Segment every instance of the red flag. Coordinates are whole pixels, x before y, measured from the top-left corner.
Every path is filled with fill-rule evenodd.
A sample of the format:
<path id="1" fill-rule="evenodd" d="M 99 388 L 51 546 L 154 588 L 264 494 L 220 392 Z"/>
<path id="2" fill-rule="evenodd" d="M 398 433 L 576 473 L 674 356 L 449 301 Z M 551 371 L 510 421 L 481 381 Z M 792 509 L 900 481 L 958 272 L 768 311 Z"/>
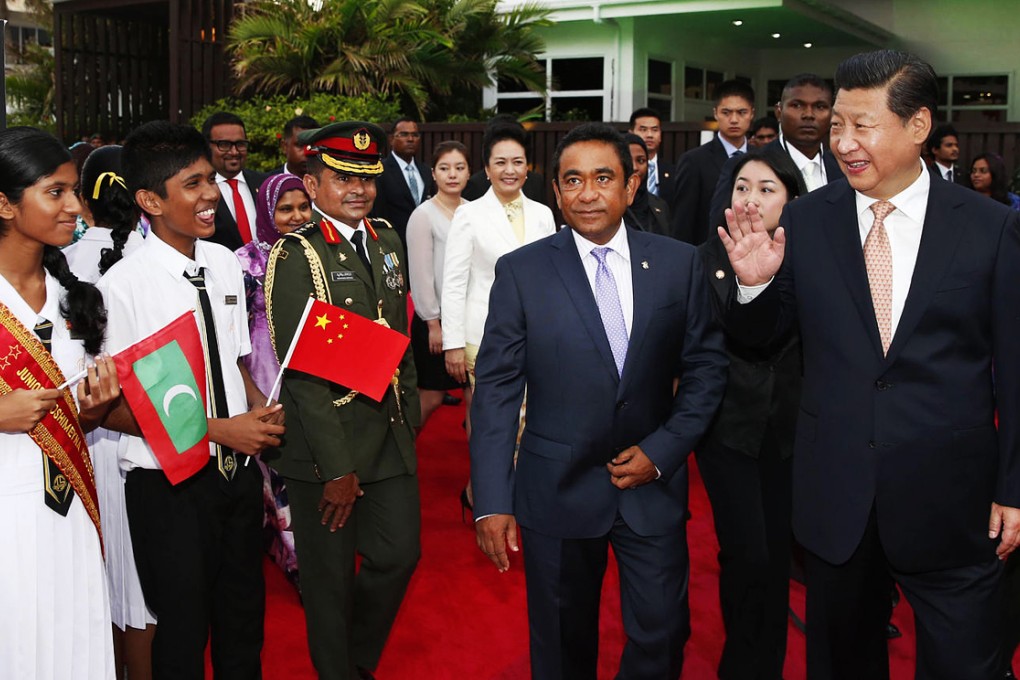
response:
<path id="1" fill-rule="evenodd" d="M 210 457 L 206 408 L 206 370 L 204 352 L 194 313 L 189 311 L 155 333 L 122 351 L 114 356 L 122 391 L 143 435 L 170 482 L 175 485 L 201 470 L 208 462 Z"/>
<path id="2" fill-rule="evenodd" d="M 284 363 L 284 367 L 308 373 L 367 395 L 380 402 L 389 386 L 409 343 L 407 336 L 379 323 L 335 306 L 310 298 Z"/>

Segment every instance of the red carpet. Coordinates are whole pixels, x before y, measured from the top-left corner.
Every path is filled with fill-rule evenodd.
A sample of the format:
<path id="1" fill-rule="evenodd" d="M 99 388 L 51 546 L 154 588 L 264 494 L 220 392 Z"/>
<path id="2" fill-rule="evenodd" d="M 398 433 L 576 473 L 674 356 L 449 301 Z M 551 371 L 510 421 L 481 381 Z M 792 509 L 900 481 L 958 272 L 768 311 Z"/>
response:
<path id="1" fill-rule="evenodd" d="M 430 679 L 524 680 L 529 677 L 526 609 L 523 570 L 519 555 L 508 573 L 500 575 L 476 547 L 473 531 L 461 523 L 458 496 L 468 476 L 467 446 L 461 424 L 464 409 L 444 406 L 432 417 L 419 440 L 419 473 L 423 509 L 423 555 L 376 675 L 381 680 Z M 718 570 L 716 559 L 717 548 L 710 508 L 692 459 L 689 541 L 691 556 L 690 596 L 693 634 L 686 648 L 683 680 L 712 680 L 722 647 L 723 631 L 717 596 Z M 308 655 L 303 614 L 295 591 L 272 564 L 266 561 L 267 591 L 266 643 L 263 655 L 264 677 L 268 680 L 303 680 L 315 677 Z M 616 572 L 611 562 L 603 594 L 599 678 L 613 678 L 623 643 Z M 893 618 L 905 636 L 890 643 L 892 678 L 899 680 L 913 678 L 913 619 L 907 604 L 900 603 Z M 785 674 L 786 680 L 805 680 L 804 636 L 791 625 Z M 804 590 L 795 583 L 791 599 L 794 609 L 803 617 Z"/>

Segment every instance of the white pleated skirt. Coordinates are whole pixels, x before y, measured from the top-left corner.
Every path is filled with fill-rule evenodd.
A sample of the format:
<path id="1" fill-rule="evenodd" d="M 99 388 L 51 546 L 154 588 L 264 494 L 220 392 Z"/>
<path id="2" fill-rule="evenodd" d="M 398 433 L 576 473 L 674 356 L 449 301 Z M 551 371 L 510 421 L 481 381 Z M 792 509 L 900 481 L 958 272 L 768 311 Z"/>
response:
<path id="1" fill-rule="evenodd" d="M 146 606 L 136 569 L 126 509 L 123 474 L 119 465 L 119 448 L 124 442 L 123 435 L 100 428 L 88 434 L 87 439 L 92 457 L 99 499 L 110 595 L 112 623 L 122 630 L 128 627 L 143 629 L 148 625 L 156 623 L 156 619 Z"/>

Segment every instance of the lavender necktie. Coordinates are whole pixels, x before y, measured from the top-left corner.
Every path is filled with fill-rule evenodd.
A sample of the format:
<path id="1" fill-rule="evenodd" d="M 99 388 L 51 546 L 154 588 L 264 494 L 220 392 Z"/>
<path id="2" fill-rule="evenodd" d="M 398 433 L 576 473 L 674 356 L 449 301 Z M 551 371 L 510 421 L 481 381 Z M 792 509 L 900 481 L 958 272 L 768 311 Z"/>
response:
<path id="1" fill-rule="evenodd" d="M 595 297 L 607 336 L 619 374 L 622 375 L 629 339 L 615 278 L 606 263 L 606 256 L 613 250 L 608 247 L 596 247 L 591 251 L 598 263 L 595 278 Z"/>

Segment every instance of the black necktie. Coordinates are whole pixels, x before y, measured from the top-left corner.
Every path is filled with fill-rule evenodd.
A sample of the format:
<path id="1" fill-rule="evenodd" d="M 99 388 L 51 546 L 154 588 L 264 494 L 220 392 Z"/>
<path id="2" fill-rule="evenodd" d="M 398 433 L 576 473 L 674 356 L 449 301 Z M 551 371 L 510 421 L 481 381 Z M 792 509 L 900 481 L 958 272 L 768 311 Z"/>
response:
<path id="1" fill-rule="evenodd" d="M 953 169 L 949 169 L 946 176 L 946 180 L 951 183 L 954 181 Z"/>
<path id="2" fill-rule="evenodd" d="M 62 516 L 67 516 L 73 497 L 73 490 L 70 484 L 59 468 L 50 457 L 43 453 L 44 471 L 44 499 L 47 506 Z M 47 351 L 51 353 L 53 323 L 42 319 L 33 329 Z"/>
<path id="3" fill-rule="evenodd" d="M 364 239 L 365 235 L 363 231 L 357 229 L 352 236 L 351 241 L 355 248 L 356 253 L 363 263 L 370 274 L 372 273 L 371 265 L 365 248 Z"/>
<path id="4" fill-rule="evenodd" d="M 209 371 L 211 378 L 213 399 L 212 418 L 228 418 L 229 414 L 221 365 L 212 306 L 206 287 L 203 270 L 200 266 L 196 275 L 192 276 L 185 272 L 185 278 L 197 288 L 201 307 L 209 360 Z M 237 467 L 236 454 L 229 448 L 215 443 L 218 468 L 223 477 L 228 481 L 233 481 Z"/>

